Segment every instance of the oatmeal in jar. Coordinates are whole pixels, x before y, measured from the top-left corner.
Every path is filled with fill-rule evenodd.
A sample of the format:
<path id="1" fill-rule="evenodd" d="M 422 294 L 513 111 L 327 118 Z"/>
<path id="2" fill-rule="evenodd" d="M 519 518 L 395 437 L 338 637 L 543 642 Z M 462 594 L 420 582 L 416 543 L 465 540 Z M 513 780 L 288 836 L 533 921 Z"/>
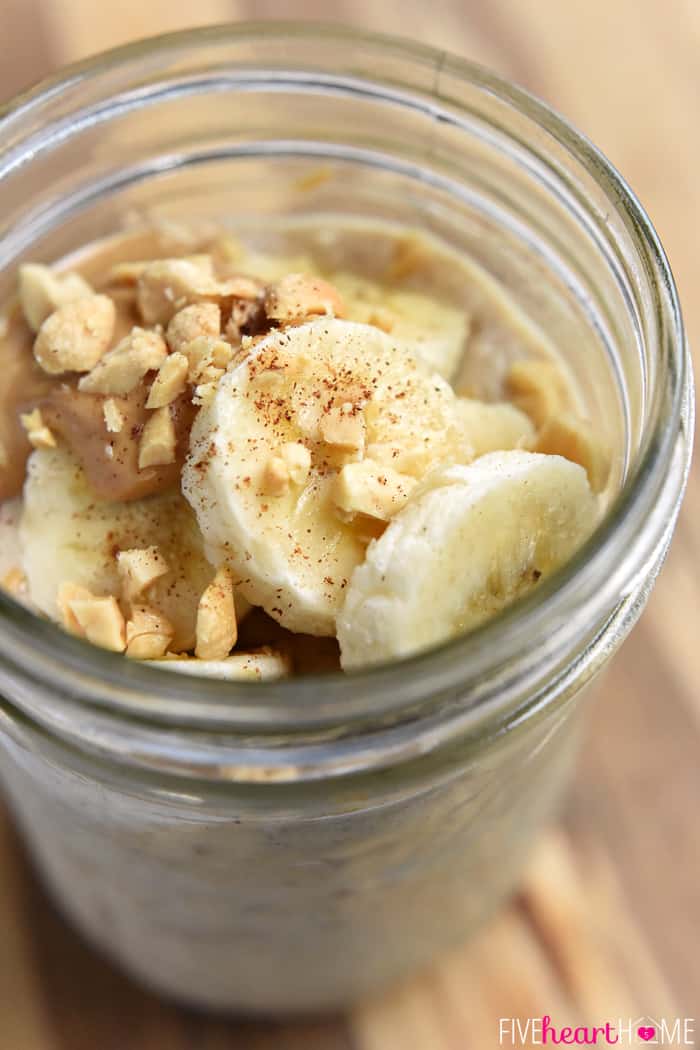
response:
<path id="1" fill-rule="evenodd" d="M 384 273 L 362 273 L 357 259 L 344 266 L 257 252 L 222 232 L 175 249 L 155 230 L 87 246 L 74 261 L 53 268 L 30 262 L 19 269 L 17 303 L 7 307 L 1 349 L 5 369 L 0 494 L 5 502 L 4 586 L 36 611 L 97 646 L 174 671 L 228 678 L 265 678 L 337 667 L 349 670 L 396 659 L 447 640 L 491 617 L 564 563 L 589 535 L 598 519 L 609 459 L 582 412 L 570 379 L 556 357 L 535 346 L 486 368 L 473 351 L 473 317 L 414 279 L 430 254 L 428 241 L 415 235 L 395 240 Z"/>

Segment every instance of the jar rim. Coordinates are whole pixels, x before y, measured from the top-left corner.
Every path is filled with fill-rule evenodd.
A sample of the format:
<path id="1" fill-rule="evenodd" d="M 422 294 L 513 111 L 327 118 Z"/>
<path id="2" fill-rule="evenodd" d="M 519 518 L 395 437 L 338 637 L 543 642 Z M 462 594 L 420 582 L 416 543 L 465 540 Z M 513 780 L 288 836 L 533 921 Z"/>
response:
<path id="1" fill-rule="evenodd" d="M 108 51 L 64 69 L 0 109 L 0 133 L 20 121 L 68 86 L 154 53 L 262 38 L 317 40 L 321 36 L 346 44 L 365 44 L 399 53 L 404 59 L 428 66 L 435 72 L 432 89 L 416 96 L 416 104 L 438 120 L 445 100 L 440 88 L 447 73 L 486 91 L 534 122 L 582 164 L 617 208 L 625 211 L 634 229 L 665 345 L 659 349 L 669 362 L 664 414 L 657 412 L 645 442 L 618 495 L 591 538 L 566 565 L 527 596 L 473 632 L 393 663 L 363 670 L 250 683 L 208 680 L 145 667 L 71 637 L 54 624 L 42 620 L 0 592 L 0 671 L 55 689 L 57 681 L 66 680 L 66 693 L 86 707 L 104 709 L 138 721 L 239 733 L 251 731 L 282 733 L 407 717 L 419 710 L 426 697 L 448 700 L 472 686 L 471 702 L 486 717 L 498 717 L 513 695 L 487 687 L 533 647 L 533 638 L 545 646 L 551 624 L 556 621 L 558 643 L 563 644 L 584 610 L 606 610 L 630 592 L 642 566 L 651 558 L 683 492 L 691 450 L 681 439 L 681 427 L 692 429 L 692 379 L 678 297 L 669 264 L 649 218 L 629 186 L 597 148 L 552 109 L 519 87 L 471 62 L 415 42 L 346 27 L 315 23 L 251 22 L 189 30 L 153 37 Z"/>

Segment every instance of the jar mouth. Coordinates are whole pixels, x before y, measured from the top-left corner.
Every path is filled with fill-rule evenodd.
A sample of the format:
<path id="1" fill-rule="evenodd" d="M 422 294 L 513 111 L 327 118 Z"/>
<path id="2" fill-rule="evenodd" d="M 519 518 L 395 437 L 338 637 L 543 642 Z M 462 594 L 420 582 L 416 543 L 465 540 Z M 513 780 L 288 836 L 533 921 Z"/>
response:
<path id="1" fill-rule="evenodd" d="M 651 298 L 659 335 L 657 353 L 663 364 L 657 388 L 650 391 L 651 411 L 640 446 L 617 496 L 594 534 L 570 562 L 524 598 L 478 629 L 424 652 L 371 669 L 248 683 L 198 679 L 142 666 L 75 639 L 0 593 L 0 680 L 15 676 L 63 694 L 88 707 L 107 709 L 139 721 L 231 732 L 287 732 L 413 717 L 428 702 L 467 704 L 496 719 L 514 700 L 515 667 L 521 676 L 523 662 L 549 668 L 550 675 L 581 634 L 582 624 L 603 624 L 640 584 L 643 572 L 668 540 L 688 471 L 691 441 L 682 432 L 692 433 L 692 379 L 677 294 L 670 267 L 651 222 L 631 189 L 604 156 L 566 121 L 528 93 L 472 63 L 411 41 L 328 25 L 266 22 L 213 27 L 160 36 L 116 49 L 70 67 L 0 110 L 0 131 L 7 142 L 14 143 L 17 125 L 66 87 L 147 56 L 215 42 L 264 39 L 317 40 L 324 38 L 349 46 L 365 43 L 431 71 L 429 92 L 414 95 L 410 102 L 436 121 L 447 121 L 459 130 L 459 106 L 442 92 L 447 75 L 471 83 L 528 119 L 588 171 L 615 210 L 623 212 Z M 553 192 L 564 185 L 561 171 L 550 170 Z M 547 159 L 538 153 L 537 161 L 548 168 Z"/>

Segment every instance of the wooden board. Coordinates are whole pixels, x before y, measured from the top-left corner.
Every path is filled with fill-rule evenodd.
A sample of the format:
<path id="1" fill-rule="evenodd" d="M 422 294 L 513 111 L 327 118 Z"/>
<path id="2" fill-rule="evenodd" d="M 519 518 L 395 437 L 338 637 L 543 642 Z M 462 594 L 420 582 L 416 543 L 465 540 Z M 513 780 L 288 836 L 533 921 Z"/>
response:
<path id="1" fill-rule="evenodd" d="M 604 1017 L 698 1017 L 696 1039 L 700 1043 L 700 651 L 698 636 L 700 593 L 700 468 L 695 467 L 673 551 L 643 619 L 609 674 L 606 690 L 590 713 L 590 728 L 576 782 L 561 822 L 539 845 L 518 898 L 470 944 L 405 985 L 340 1017 L 288 1025 L 262 1025 L 205 1018 L 174 1008 L 139 990 L 94 954 L 58 918 L 35 883 L 6 817 L 0 819 L 0 1050 L 386 1050 L 486 1050 L 499 1045 L 499 1018 L 551 1015 L 558 1024 L 596 1024 Z M 301 17 L 343 21 L 410 36 L 470 56 L 518 80 L 568 116 L 603 148 L 632 184 L 654 220 L 670 256 L 681 291 L 691 343 L 700 348 L 700 254 L 700 6 L 696 0 L 589 0 L 585 5 L 554 0 L 446 0 L 442 2 L 341 0 L 331 5 L 314 0 L 198 0 L 123 0 L 112 7 L 89 0 L 3 0 L 3 60 L 0 64 L 0 97 L 5 97 L 64 62 L 143 34 L 232 18 Z"/>

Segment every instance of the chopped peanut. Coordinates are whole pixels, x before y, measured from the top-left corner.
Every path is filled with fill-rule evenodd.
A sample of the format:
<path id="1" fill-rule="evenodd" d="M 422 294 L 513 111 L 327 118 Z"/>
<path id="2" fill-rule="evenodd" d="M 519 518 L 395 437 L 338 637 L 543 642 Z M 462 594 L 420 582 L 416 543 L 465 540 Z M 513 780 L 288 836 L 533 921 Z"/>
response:
<path id="1" fill-rule="evenodd" d="M 103 404 L 103 414 L 107 431 L 111 433 L 120 433 L 124 425 L 125 420 L 123 414 L 115 400 L 112 398 L 107 398 Z"/>
<path id="2" fill-rule="evenodd" d="M 54 436 L 50 429 L 46 426 L 42 417 L 41 411 L 38 408 L 29 413 L 20 413 L 20 421 L 27 434 L 28 439 L 31 445 L 35 448 L 41 449 L 52 448 L 56 447 L 56 441 Z"/>
<path id="3" fill-rule="evenodd" d="M 176 436 L 175 429 L 169 406 L 165 406 L 155 410 L 144 426 L 139 449 L 138 467 L 140 471 L 147 467 L 166 465 L 175 461 L 176 445 Z"/>
<path id="4" fill-rule="evenodd" d="M 67 371 L 88 372 L 95 366 L 108 349 L 115 328 L 116 312 L 113 301 L 106 296 L 90 294 L 61 306 L 46 318 L 39 330 L 34 345 L 34 356 L 44 371 L 52 375 L 57 375 Z"/>
<path id="5" fill-rule="evenodd" d="M 388 467 L 383 466 L 368 459 L 358 462 L 350 463 L 343 466 L 335 479 L 332 492 L 332 498 L 341 515 L 351 518 L 359 514 L 385 521 L 389 520 L 394 514 L 404 506 L 416 481 Z"/>
<path id="6" fill-rule="evenodd" d="M 126 646 L 125 621 L 115 597 L 92 597 L 86 598 L 75 598 L 68 601 L 68 607 L 78 625 L 81 635 L 93 644 L 115 652 L 123 652 Z"/>
<path id="7" fill-rule="evenodd" d="M 33 331 L 37 332 L 46 318 L 58 308 L 87 295 L 93 295 L 93 289 L 79 274 L 71 272 L 63 274 L 55 274 L 49 267 L 38 264 L 25 264 L 19 268 L 19 300 L 25 319 Z"/>
<path id="8" fill-rule="evenodd" d="M 220 336 L 221 324 L 221 309 L 216 303 L 203 302 L 187 306 L 177 312 L 169 322 L 166 333 L 166 339 L 172 351 L 181 352 L 195 339 L 206 336 L 214 338 Z"/>
<path id="9" fill-rule="evenodd" d="M 163 361 L 157 374 L 151 386 L 146 405 L 148 409 L 159 408 L 169 404 L 182 394 L 186 386 L 189 366 L 187 357 L 183 353 L 175 352 L 170 355 Z"/>
<path id="10" fill-rule="evenodd" d="M 80 636 L 84 633 L 78 621 L 70 608 L 70 604 L 73 600 L 80 599 L 90 600 L 96 596 L 85 587 L 65 581 L 60 585 L 57 596 L 57 606 L 64 628 L 73 634 Z"/>
<path id="11" fill-rule="evenodd" d="M 82 392 L 110 395 L 125 395 L 131 392 L 140 382 L 147 372 L 158 369 L 167 356 L 167 348 L 164 338 L 157 332 L 149 331 L 137 326 L 111 350 L 107 353 L 91 371 L 79 381 L 78 388 Z"/>
<path id="12" fill-rule="evenodd" d="M 353 451 L 360 451 L 364 450 L 366 427 L 362 412 L 354 407 L 352 403 L 348 402 L 338 408 L 334 408 L 320 419 L 320 431 L 322 440 L 328 444 Z"/>
<path id="13" fill-rule="evenodd" d="M 228 303 L 235 299 L 256 300 L 261 294 L 262 284 L 253 278 L 235 275 L 220 281 L 214 274 L 211 256 L 192 256 L 194 257 L 162 260 L 151 263 L 139 278 L 137 289 L 137 301 L 142 317 L 147 324 L 167 324 L 176 313 L 188 305 L 203 302 Z"/>
<path id="14" fill-rule="evenodd" d="M 223 660 L 230 652 L 237 640 L 237 625 L 232 577 L 228 569 L 223 566 L 218 569 L 213 580 L 202 594 L 198 607 L 196 625 L 196 641 L 195 654 L 198 658 L 206 660 Z"/>
<path id="15" fill-rule="evenodd" d="M 301 320 L 307 316 L 322 315 L 343 317 L 345 313 L 344 303 L 337 289 L 327 282 L 319 278 L 304 274 L 290 274 L 268 286 L 265 293 L 265 310 L 268 318 L 284 324 Z"/>
<path id="16" fill-rule="evenodd" d="M 549 454 L 559 455 L 582 466 L 586 470 L 591 488 L 598 493 L 605 488 L 610 470 L 609 458 L 600 442 L 595 435 L 590 423 L 569 413 L 563 413 L 547 420 L 539 433 L 534 447 L 536 451 Z"/>
<path id="17" fill-rule="evenodd" d="M 165 616 L 149 606 L 141 605 L 133 608 L 131 616 L 126 625 L 126 656 L 135 659 L 158 659 L 165 655 L 174 636 L 174 628 Z"/>
<path id="18" fill-rule="evenodd" d="M 291 481 L 298 485 L 303 485 L 308 477 L 311 465 L 311 453 L 304 445 L 298 442 L 287 442 L 282 445 L 279 454 L 286 467 Z"/>
<path id="19" fill-rule="evenodd" d="M 169 566 L 166 560 L 160 552 L 157 546 L 151 546 L 146 548 L 135 548 L 119 551 L 116 556 L 118 570 L 122 581 L 124 597 L 130 602 L 143 593 L 150 585 L 169 571 Z"/>
<path id="20" fill-rule="evenodd" d="M 27 579 L 25 574 L 21 568 L 14 567 L 7 571 L 0 582 L 0 587 L 14 597 L 26 597 L 27 593 Z"/>
<path id="21" fill-rule="evenodd" d="M 135 286 L 138 280 L 149 265 L 149 261 L 126 261 L 114 265 L 111 269 L 109 275 L 109 282 L 112 284 L 117 284 L 129 286 Z"/>
<path id="22" fill-rule="evenodd" d="M 529 416 L 508 402 L 497 402 L 487 403 L 473 398 L 459 397 L 456 404 L 462 430 L 462 448 L 470 446 L 475 458 L 491 451 L 521 448 L 526 449 L 531 448 L 535 439 L 535 428 Z"/>
<path id="23" fill-rule="evenodd" d="M 283 458 L 279 456 L 271 456 L 267 461 L 263 470 L 262 485 L 263 491 L 274 496 L 281 495 L 288 491 L 290 486 L 290 476 L 288 468 Z"/>
<path id="24" fill-rule="evenodd" d="M 214 382 L 219 379 L 232 359 L 233 351 L 231 345 L 220 338 L 200 337 L 193 340 L 183 351 L 188 361 L 188 382 L 194 385 L 204 384 Z"/>
<path id="25" fill-rule="evenodd" d="M 566 399 L 566 384 L 561 372 L 555 363 L 549 361 L 532 359 L 515 361 L 511 366 L 505 378 L 505 388 L 511 402 L 532 419 L 536 426 L 542 426 L 546 420 L 560 411 Z"/>
<path id="26" fill-rule="evenodd" d="M 198 296 L 211 287 L 214 280 L 212 260 L 207 256 L 192 256 L 194 257 L 157 260 L 149 263 L 138 278 L 137 289 L 137 301 L 141 315 L 146 324 L 167 324 L 175 313 L 190 302 L 196 301 Z"/>

